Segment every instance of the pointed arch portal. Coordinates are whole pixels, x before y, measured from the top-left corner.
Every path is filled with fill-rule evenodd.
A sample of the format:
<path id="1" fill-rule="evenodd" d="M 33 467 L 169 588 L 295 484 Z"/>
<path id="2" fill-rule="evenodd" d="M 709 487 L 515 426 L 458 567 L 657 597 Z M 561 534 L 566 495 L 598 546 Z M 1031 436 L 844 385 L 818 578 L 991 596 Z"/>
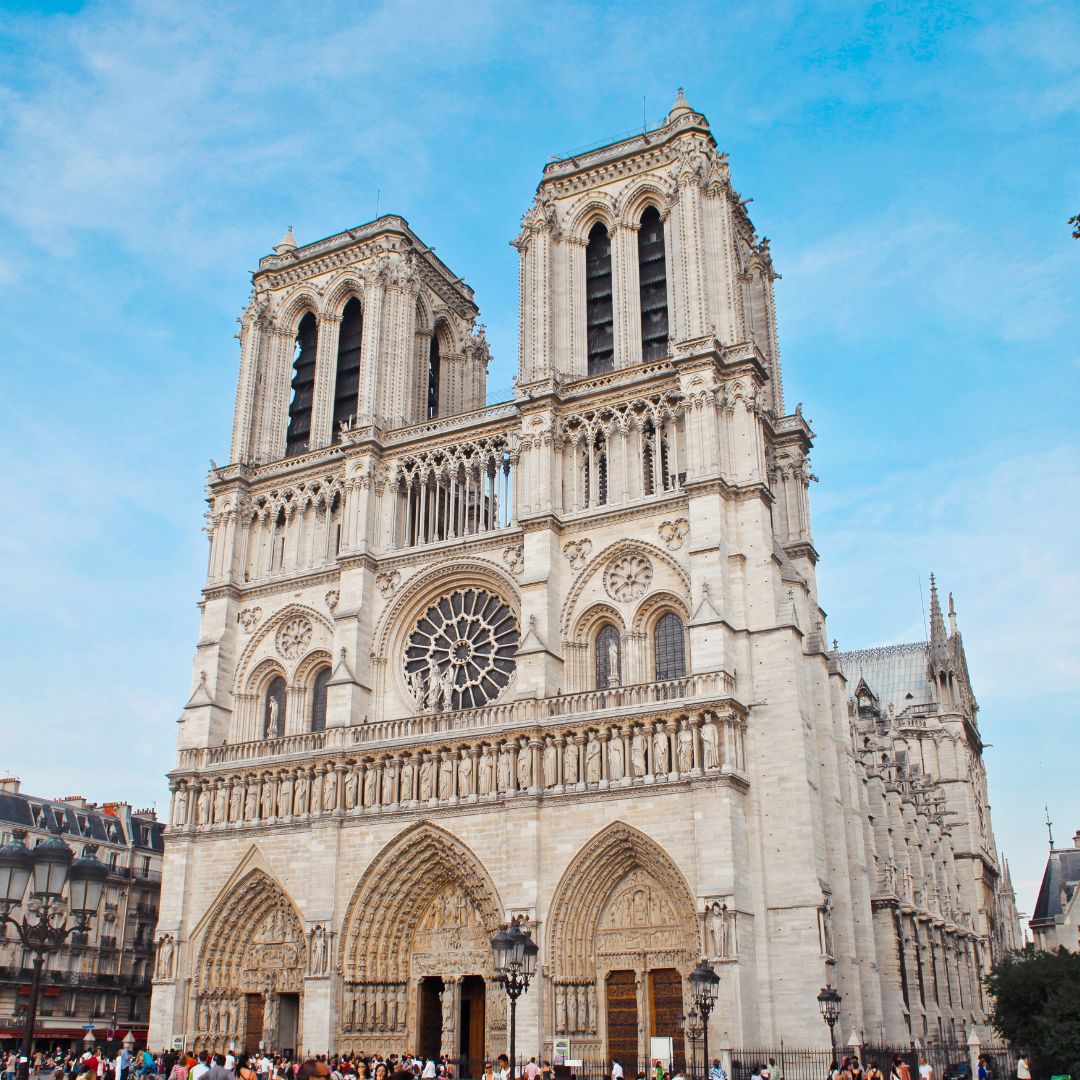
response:
<path id="1" fill-rule="evenodd" d="M 684 1011 L 683 984 L 696 959 L 698 936 L 693 896 L 684 877 L 660 845 L 627 823 L 615 822 L 593 837 L 570 862 L 556 889 L 545 934 L 546 949 L 553 982 L 553 1030 L 557 1036 L 567 1036 L 588 1055 L 612 1057 L 630 1068 L 648 1057 L 650 1036 L 673 1037 L 677 1068 L 684 1068 L 684 1045 L 677 1018 Z"/>
<path id="2" fill-rule="evenodd" d="M 306 952 L 300 915 L 281 886 L 262 870 L 255 869 L 226 889 L 209 916 L 202 934 L 195 971 L 192 1024 L 194 1050 L 209 1049 L 234 1044 L 252 1052 L 262 1043 L 272 1051 L 292 1052 L 302 1044 L 300 1022 Z"/>
<path id="3" fill-rule="evenodd" d="M 347 909 L 342 930 L 339 965 L 343 977 L 341 1011 L 342 1049 L 365 1052 L 392 1045 L 416 1046 L 423 1055 L 436 1056 L 443 1053 L 461 1059 L 461 1076 L 479 1076 L 485 1056 L 503 1044 L 506 1028 L 505 997 L 494 982 L 490 941 L 502 920 L 503 907 L 489 874 L 475 854 L 451 833 L 423 821 L 403 831 L 376 856 L 361 878 Z M 405 888 L 387 887 L 394 882 L 407 883 Z"/>

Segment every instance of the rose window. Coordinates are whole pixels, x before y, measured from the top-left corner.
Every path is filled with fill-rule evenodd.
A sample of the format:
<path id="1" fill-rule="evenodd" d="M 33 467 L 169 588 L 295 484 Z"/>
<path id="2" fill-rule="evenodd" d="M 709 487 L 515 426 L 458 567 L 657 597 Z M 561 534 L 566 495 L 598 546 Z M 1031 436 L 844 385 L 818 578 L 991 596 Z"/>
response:
<path id="1" fill-rule="evenodd" d="M 605 586 L 609 595 L 617 601 L 624 602 L 638 599 L 645 593 L 653 578 L 653 566 L 646 556 L 636 553 L 631 553 L 615 560 L 608 569 L 605 579 Z"/>
<path id="2" fill-rule="evenodd" d="M 499 698 L 514 674 L 519 635 L 517 619 L 505 602 L 481 589 L 462 589 L 454 592 L 433 604 L 418 621 L 408 640 L 404 664 L 406 681 L 419 707 L 426 710 L 447 711 L 480 707 Z"/>
<path id="3" fill-rule="evenodd" d="M 280 654 L 287 659 L 296 659 L 308 646 L 312 637 L 313 629 L 309 620 L 301 616 L 289 619 L 279 629 L 277 635 L 277 647 Z"/>

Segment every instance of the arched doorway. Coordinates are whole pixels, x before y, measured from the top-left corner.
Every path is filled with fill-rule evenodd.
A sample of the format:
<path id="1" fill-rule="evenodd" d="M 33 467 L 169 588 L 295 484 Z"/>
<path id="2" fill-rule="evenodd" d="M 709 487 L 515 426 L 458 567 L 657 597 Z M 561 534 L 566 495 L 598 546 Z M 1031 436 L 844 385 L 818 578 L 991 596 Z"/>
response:
<path id="1" fill-rule="evenodd" d="M 220 898 L 202 930 L 192 996 L 191 1030 L 195 1033 L 192 1042 L 194 1050 L 228 1047 L 255 1051 L 261 1044 L 273 1052 L 295 1050 L 302 1044 L 301 1015 L 305 954 L 302 926 L 298 913 L 280 885 L 261 870 L 252 870 Z"/>
<path id="2" fill-rule="evenodd" d="M 346 913 L 341 944 L 342 990 L 340 1048 L 355 1052 L 379 1050 L 390 1044 L 410 1046 L 434 1057 L 442 1054 L 461 1059 L 461 1076 L 479 1076 L 486 1050 L 504 1042 L 506 1027 L 505 998 L 493 980 L 490 940 L 501 922 L 502 904 L 485 868 L 466 845 L 446 831 L 424 822 L 403 831 L 374 858 L 358 885 Z"/>
<path id="3" fill-rule="evenodd" d="M 685 979 L 694 963 L 698 944 L 693 898 L 684 878 L 661 847 L 644 834 L 623 823 L 614 823 L 590 840 L 572 860 L 556 889 L 545 935 L 553 980 L 551 1031 L 572 1040 L 576 1056 L 605 1057 L 620 1061 L 627 1073 L 648 1059 L 651 1037 L 672 1037 L 676 1067 L 685 1067 L 685 1048 L 677 1017 L 685 1008 Z"/>

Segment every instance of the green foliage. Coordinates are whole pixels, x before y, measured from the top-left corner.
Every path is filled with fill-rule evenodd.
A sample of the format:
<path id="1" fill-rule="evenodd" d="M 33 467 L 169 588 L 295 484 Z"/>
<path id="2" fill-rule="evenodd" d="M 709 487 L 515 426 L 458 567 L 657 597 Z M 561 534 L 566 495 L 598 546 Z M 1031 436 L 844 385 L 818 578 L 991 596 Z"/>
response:
<path id="1" fill-rule="evenodd" d="M 1069 1073 L 1074 1077 L 1080 1076 L 1080 953 L 1073 953 L 1061 948 L 1056 953 L 1036 952 L 1030 944 L 1025 950 L 1011 954 L 991 969 L 986 981 L 992 999 L 991 1022 L 998 1034 L 1014 1045 L 1032 1051 L 1036 1076 Z"/>
<path id="2" fill-rule="evenodd" d="M 1072 236 L 1076 239 L 1080 239 L 1080 214 L 1078 214 L 1069 219 L 1068 224 L 1073 226 Z"/>

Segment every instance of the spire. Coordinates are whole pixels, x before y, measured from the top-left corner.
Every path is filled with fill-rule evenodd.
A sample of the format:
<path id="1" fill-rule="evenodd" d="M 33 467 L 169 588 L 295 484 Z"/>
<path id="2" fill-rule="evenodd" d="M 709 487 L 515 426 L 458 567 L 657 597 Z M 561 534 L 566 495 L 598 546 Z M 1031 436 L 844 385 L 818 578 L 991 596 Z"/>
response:
<path id="1" fill-rule="evenodd" d="M 689 105 L 685 97 L 683 88 L 679 86 L 676 100 L 669 113 L 665 121 L 669 123 L 682 116 L 691 114 L 693 111 Z"/>
<path id="2" fill-rule="evenodd" d="M 280 254 L 296 250 L 297 245 L 292 226 L 290 225 L 281 240 L 274 248 L 275 253 Z"/>
<path id="3" fill-rule="evenodd" d="M 956 612 L 952 593 L 948 593 L 948 615 L 950 632 L 950 636 L 956 637 L 957 629 Z"/>
<path id="4" fill-rule="evenodd" d="M 931 572 L 930 577 L 930 645 L 932 651 L 942 648 L 946 640 L 945 624 L 939 600 L 936 584 L 935 575 Z"/>

